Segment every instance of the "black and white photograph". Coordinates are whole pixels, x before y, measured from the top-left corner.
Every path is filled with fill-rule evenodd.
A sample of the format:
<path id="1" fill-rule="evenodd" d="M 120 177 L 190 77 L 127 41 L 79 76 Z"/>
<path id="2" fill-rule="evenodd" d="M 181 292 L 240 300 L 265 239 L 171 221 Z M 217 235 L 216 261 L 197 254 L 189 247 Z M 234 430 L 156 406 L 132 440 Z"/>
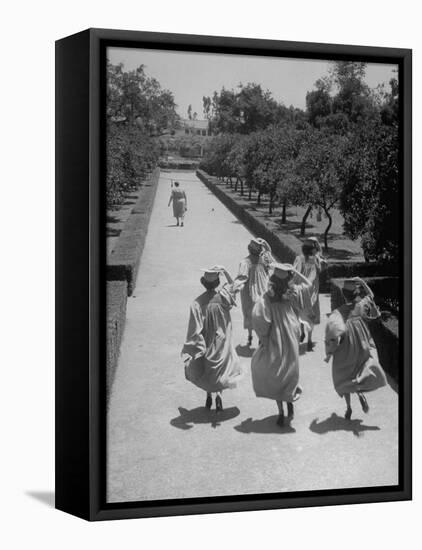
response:
<path id="1" fill-rule="evenodd" d="M 106 460 L 106 504 L 271 494 L 292 495 L 302 492 L 391 488 L 399 487 L 400 400 L 403 363 L 401 359 L 403 182 L 400 146 L 401 105 L 399 65 L 358 59 L 284 57 L 112 46 L 106 50 L 105 138 L 104 227 L 107 269 Z"/>

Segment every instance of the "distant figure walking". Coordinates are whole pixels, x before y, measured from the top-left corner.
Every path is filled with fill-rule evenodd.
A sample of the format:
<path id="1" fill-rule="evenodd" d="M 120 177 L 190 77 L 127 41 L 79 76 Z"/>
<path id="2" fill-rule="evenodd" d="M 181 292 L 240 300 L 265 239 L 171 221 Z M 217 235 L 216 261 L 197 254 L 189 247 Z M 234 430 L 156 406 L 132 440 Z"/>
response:
<path id="1" fill-rule="evenodd" d="M 186 341 L 182 350 L 182 356 L 185 356 L 185 375 L 187 379 L 198 387 L 207 392 L 205 405 L 209 410 L 212 406 L 212 393 L 216 393 L 215 403 L 217 412 L 223 410 L 222 397 L 222 390 L 235 387 L 241 375 L 240 362 L 232 341 L 232 324 L 230 310 L 236 304 L 235 297 L 241 286 L 239 283 L 234 283 L 227 271 L 221 266 L 214 266 L 213 268 L 205 270 L 200 282 L 207 290 L 193 301 L 191 306 Z M 219 289 L 221 272 L 225 275 L 227 282 Z"/>
<path id="2" fill-rule="evenodd" d="M 287 403 L 287 414 L 291 419 L 294 413 L 293 402 L 299 398 L 302 390 L 299 384 L 299 350 L 300 324 L 295 310 L 300 292 L 306 287 L 310 287 L 311 283 L 302 275 L 296 272 L 291 264 L 284 264 L 276 263 L 268 285 L 268 290 L 263 297 L 259 298 L 253 309 L 252 318 L 253 327 L 259 337 L 260 343 L 252 358 L 251 367 L 253 388 L 256 396 L 271 399 L 277 402 L 279 413 L 277 424 L 283 427 L 284 423 L 283 401 Z M 301 281 L 300 285 L 293 284 L 293 277 L 296 273 Z"/>
<path id="3" fill-rule="evenodd" d="M 253 238 L 250 242 L 248 246 L 249 255 L 240 263 L 239 270 L 236 280 L 243 284 L 241 295 L 241 300 L 244 323 L 244 327 L 248 332 L 248 346 L 252 345 L 252 312 L 255 302 L 267 292 L 267 287 L 270 271 L 270 267 L 274 260 L 269 244 L 264 239 L 258 238 Z"/>
<path id="4" fill-rule="evenodd" d="M 299 308 L 298 312 L 301 322 L 301 341 L 305 340 L 305 332 L 304 328 L 306 323 L 308 331 L 307 351 L 313 351 L 312 333 L 314 326 L 320 323 L 319 283 L 320 274 L 326 262 L 321 255 L 321 248 L 318 239 L 314 237 L 310 237 L 303 242 L 302 250 L 302 254 L 296 257 L 294 264 L 294 268 L 307 278 L 311 283 L 311 289 L 305 289 L 299 297 Z M 294 282 L 300 282 L 296 274 Z"/>
<path id="5" fill-rule="evenodd" d="M 179 182 L 174 182 L 174 186 L 171 193 L 168 205 L 169 207 L 172 202 L 173 204 L 173 215 L 177 221 L 177 226 L 179 226 L 179 221 L 182 228 L 184 225 L 184 217 L 187 210 L 187 197 L 185 191 L 179 186 Z"/>
<path id="6" fill-rule="evenodd" d="M 367 325 L 368 320 L 380 318 L 380 313 L 373 300 L 374 296 L 371 290 L 363 280 L 357 277 L 345 281 L 342 292 L 346 303 L 331 313 L 327 321 L 325 338 L 326 354 L 326 363 L 332 358 L 332 376 L 335 389 L 339 396 L 345 398 L 346 408 L 345 418 L 350 419 L 352 414 L 351 401 L 351 393 L 357 393 L 364 414 L 370 410 L 364 393 L 375 390 L 386 385 L 387 381 L 384 371 L 379 363 L 377 351 Z"/>

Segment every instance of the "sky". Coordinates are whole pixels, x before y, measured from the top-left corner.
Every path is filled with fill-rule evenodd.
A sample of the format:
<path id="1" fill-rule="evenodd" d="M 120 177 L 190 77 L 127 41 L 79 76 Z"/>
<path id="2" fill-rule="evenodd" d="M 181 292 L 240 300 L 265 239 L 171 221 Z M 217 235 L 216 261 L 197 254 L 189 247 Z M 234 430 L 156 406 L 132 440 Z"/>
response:
<path id="1" fill-rule="evenodd" d="M 122 62 L 125 70 L 133 70 L 143 63 L 147 75 L 156 78 L 163 88 L 173 92 L 179 115 L 186 119 L 188 106 L 192 104 L 192 113 L 197 112 L 199 120 L 203 118 L 202 96 L 212 96 L 214 91 L 219 92 L 223 86 L 227 89 L 234 89 L 241 83 L 245 84 L 253 82 L 261 85 L 264 90 L 268 89 L 276 100 L 286 105 L 304 109 L 306 93 L 312 90 L 317 79 L 327 75 L 332 62 L 324 60 L 308 60 L 285 58 L 187 52 L 178 52 L 129 48 L 108 48 L 107 56 L 110 62 L 114 64 Z M 380 84 L 388 84 L 396 65 L 368 63 L 366 71 L 366 82 L 371 88 L 375 88 Z"/>

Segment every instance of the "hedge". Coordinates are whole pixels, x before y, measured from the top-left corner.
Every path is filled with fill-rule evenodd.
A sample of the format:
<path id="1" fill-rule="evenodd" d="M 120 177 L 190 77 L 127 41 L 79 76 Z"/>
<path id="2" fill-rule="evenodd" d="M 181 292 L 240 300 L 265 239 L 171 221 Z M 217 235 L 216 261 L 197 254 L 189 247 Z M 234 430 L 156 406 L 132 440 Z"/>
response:
<path id="1" fill-rule="evenodd" d="M 128 218 L 111 255 L 108 257 L 107 270 L 107 280 L 127 281 L 127 292 L 130 296 L 133 291 L 148 229 L 149 221 L 158 185 L 160 172 L 158 167 L 153 173 L 149 179 L 145 182 L 141 193 L 136 204 Z"/>
<path id="2" fill-rule="evenodd" d="M 109 398 L 117 367 L 121 342 L 125 325 L 127 296 L 127 281 L 107 281 L 106 286 L 107 298 L 107 355 L 106 374 L 107 396 L 107 403 Z"/>

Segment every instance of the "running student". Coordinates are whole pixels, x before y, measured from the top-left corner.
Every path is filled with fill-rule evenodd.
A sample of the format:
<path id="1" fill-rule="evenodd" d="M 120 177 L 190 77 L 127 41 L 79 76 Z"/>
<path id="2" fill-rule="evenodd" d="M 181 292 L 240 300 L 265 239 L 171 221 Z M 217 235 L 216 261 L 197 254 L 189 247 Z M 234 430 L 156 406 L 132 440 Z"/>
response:
<path id="1" fill-rule="evenodd" d="M 241 286 L 241 283 L 234 283 L 228 272 L 221 266 L 215 266 L 210 269 L 205 269 L 200 283 L 205 287 L 205 292 L 195 299 L 191 306 L 186 341 L 182 350 L 182 356 L 185 356 L 185 375 L 188 380 L 207 393 L 205 405 L 209 410 L 212 406 L 212 394 L 215 394 L 215 404 L 217 412 L 223 410 L 222 397 L 222 391 L 236 386 L 241 374 L 240 362 L 232 341 L 232 324 L 230 310 L 236 303 L 235 297 Z M 220 287 L 220 274 L 225 276 L 227 282 Z"/>
<path id="2" fill-rule="evenodd" d="M 304 241 L 302 248 L 302 254 L 296 257 L 294 264 L 295 269 L 307 278 L 311 283 L 311 287 L 303 291 L 299 297 L 299 308 L 298 312 L 301 322 L 301 341 L 305 340 L 305 325 L 308 331 L 307 351 L 313 351 L 312 333 L 315 325 L 320 324 L 319 282 L 320 274 L 325 262 L 321 254 L 321 248 L 318 239 L 314 237 L 310 237 Z M 299 282 L 297 274 L 294 282 Z"/>
<path id="3" fill-rule="evenodd" d="M 302 390 L 299 384 L 299 350 L 300 324 L 295 310 L 298 304 L 298 297 L 303 290 L 311 286 L 309 281 L 289 264 L 274 263 L 273 267 L 274 271 L 270 279 L 267 292 L 258 300 L 253 309 L 252 318 L 253 327 L 259 337 L 260 343 L 252 358 L 251 367 L 253 388 L 256 396 L 271 399 L 277 402 L 279 414 L 277 422 L 280 427 L 284 425 L 284 415 L 283 402 L 287 403 L 287 417 L 293 417 L 294 411 L 293 403 L 300 397 Z M 302 284 L 293 284 L 294 273 Z"/>
<path id="4" fill-rule="evenodd" d="M 185 214 L 187 210 L 187 197 L 185 191 L 179 186 L 179 182 L 176 181 L 170 195 L 168 206 L 173 202 L 173 215 L 177 221 L 177 226 L 181 225 L 183 228 Z"/>
<path id="5" fill-rule="evenodd" d="M 244 327 L 248 332 L 248 339 L 247 343 L 250 347 L 252 343 L 252 312 L 255 302 L 266 293 L 270 270 L 270 266 L 274 261 L 269 244 L 264 239 L 258 238 L 253 238 L 250 242 L 248 246 L 249 255 L 241 261 L 238 275 L 235 279 L 244 285 L 241 292 L 241 300 L 244 323 Z"/>
<path id="6" fill-rule="evenodd" d="M 374 295 L 366 283 L 361 278 L 352 278 L 344 282 L 343 295 L 346 303 L 332 312 L 327 321 L 325 338 L 326 354 L 326 363 L 332 358 L 332 376 L 335 389 L 339 396 L 345 398 L 346 406 L 345 418 L 350 419 L 352 414 L 351 401 L 351 394 L 356 393 L 359 399 L 363 412 L 367 413 L 370 409 L 364 393 L 375 390 L 386 385 L 387 381 L 385 374 L 379 362 L 376 348 L 367 325 L 367 321 L 379 318 L 381 314 L 374 302 Z"/>

